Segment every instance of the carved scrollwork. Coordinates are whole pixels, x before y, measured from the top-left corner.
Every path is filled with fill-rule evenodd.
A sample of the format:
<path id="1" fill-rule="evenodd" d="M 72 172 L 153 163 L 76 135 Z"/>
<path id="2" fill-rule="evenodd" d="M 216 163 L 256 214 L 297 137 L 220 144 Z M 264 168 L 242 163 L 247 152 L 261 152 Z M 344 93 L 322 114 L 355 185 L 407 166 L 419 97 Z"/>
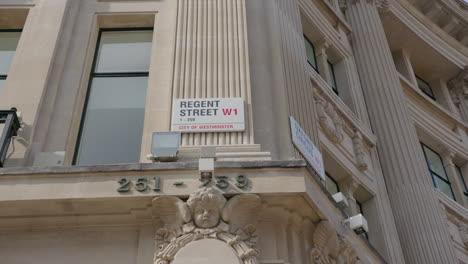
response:
<path id="1" fill-rule="evenodd" d="M 353 140 L 353 146 L 356 159 L 356 163 L 359 170 L 361 171 L 365 171 L 368 167 L 368 165 L 365 158 L 366 156 L 366 150 L 364 146 L 362 136 L 360 132 L 356 130 L 353 137 L 352 142 Z"/>
<path id="2" fill-rule="evenodd" d="M 318 117 L 319 117 L 319 123 L 326 136 L 334 143 L 340 143 L 343 139 L 344 135 L 343 128 L 343 121 L 332 105 L 321 96 L 318 90 L 315 90 L 314 97 L 316 101 Z"/>
<path id="3" fill-rule="evenodd" d="M 246 264 L 254 264 L 258 263 L 256 242 L 257 238 L 256 229 L 256 215 L 260 206 L 260 198 L 256 195 L 248 194 L 238 195 L 227 201 L 220 192 L 211 187 L 206 188 L 202 188 L 191 194 L 186 203 L 176 197 L 164 196 L 153 199 L 153 207 L 155 222 L 159 224 L 155 236 L 156 245 L 154 259 L 154 264 L 168 264 L 173 261 L 177 252 L 191 242 L 203 239 L 216 239 L 225 243 L 231 247 L 239 258 Z"/>

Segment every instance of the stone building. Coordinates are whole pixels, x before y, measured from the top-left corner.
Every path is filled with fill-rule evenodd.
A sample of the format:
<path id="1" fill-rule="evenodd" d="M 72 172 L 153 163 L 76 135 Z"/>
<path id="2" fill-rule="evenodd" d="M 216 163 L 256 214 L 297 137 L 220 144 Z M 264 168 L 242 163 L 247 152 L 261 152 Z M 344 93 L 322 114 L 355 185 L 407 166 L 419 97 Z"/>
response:
<path id="1" fill-rule="evenodd" d="M 0 141 L 0 247 L 0 263 L 16 264 L 37 263 L 159 263 L 337 264 L 352 263 L 436 264 L 468 263 L 468 193 L 465 182 L 468 176 L 468 3 L 461 0 L 21 0 L 0 0 L 0 111 L 2 134 Z M 175 142 L 177 157 L 158 154 Z M 368 232 L 360 234 L 361 227 L 367 219 Z"/>

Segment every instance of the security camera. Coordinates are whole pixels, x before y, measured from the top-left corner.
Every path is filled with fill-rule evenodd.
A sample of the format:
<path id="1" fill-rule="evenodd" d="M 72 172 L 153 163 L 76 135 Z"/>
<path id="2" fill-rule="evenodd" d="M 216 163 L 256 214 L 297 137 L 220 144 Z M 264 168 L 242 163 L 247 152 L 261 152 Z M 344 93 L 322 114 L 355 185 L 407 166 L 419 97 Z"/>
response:
<path id="1" fill-rule="evenodd" d="M 340 209 L 344 210 L 345 209 L 349 206 L 347 198 L 342 194 L 344 193 L 339 192 L 332 195 L 332 196 L 335 201 Z"/>
<path id="2" fill-rule="evenodd" d="M 367 221 L 362 214 L 360 214 L 350 217 L 343 222 L 344 224 L 349 226 L 357 235 L 360 235 L 368 232 L 368 225 Z"/>

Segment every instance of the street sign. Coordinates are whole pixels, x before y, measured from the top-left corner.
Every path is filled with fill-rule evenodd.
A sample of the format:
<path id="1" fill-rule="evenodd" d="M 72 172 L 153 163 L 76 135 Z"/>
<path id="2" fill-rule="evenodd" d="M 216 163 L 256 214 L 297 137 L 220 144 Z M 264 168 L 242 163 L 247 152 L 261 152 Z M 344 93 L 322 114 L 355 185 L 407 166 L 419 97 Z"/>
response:
<path id="1" fill-rule="evenodd" d="M 245 130 L 244 110 L 244 100 L 241 98 L 201 98 L 199 99 L 175 99 L 173 103 L 172 120 L 172 131 L 189 132 L 193 133 L 198 132 L 213 132 L 236 131 L 241 131 Z"/>
<path id="2" fill-rule="evenodd" d="M 290 122 L 292 138 L 293 143 L 297 149 L 303 156 L 305 159 L 323 180 L 325 180 L 325 174 L 322 155 L 318 148 L 315 146 L 308 136 L 293 117 L 290 115 Z"/>

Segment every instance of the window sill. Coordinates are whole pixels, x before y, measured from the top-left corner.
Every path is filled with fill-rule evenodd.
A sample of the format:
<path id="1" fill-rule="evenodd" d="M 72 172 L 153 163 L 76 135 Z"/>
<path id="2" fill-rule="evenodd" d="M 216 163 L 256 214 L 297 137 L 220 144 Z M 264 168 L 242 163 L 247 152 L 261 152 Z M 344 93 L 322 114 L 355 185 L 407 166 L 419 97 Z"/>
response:
<path id="1" fill-rule="evenodd" d="M 440 105 L 433 100 L 425 94 L 415 85 L 414 85 L 409 81 L 402 75 L 398 73 L 401 85 L 406 96 L 406 99 L 415 105 L 419 110 L 427 112 L 432 113 L 435 120 L 439 121 L 442 126 L 447 127 L 452 131 L 457 125 L 466 131 L 468 128 L 468 124 Z M 461 140 L 460 138 L 457 139 Z"/>

